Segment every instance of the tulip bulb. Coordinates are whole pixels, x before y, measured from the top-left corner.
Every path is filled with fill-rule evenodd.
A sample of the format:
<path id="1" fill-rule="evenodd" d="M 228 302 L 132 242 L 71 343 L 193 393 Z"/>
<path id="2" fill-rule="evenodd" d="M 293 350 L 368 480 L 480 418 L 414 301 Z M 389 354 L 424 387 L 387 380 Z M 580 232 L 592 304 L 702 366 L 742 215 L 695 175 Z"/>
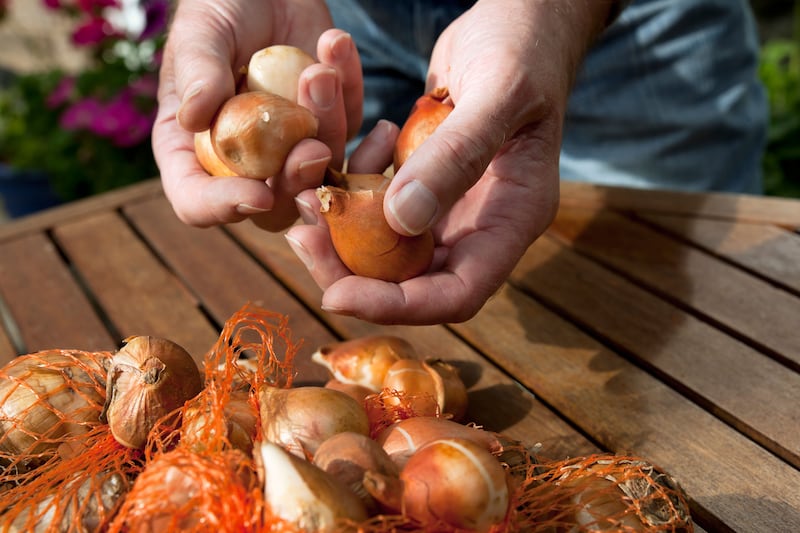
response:
<path id="1" fill-rule="evenodd" d="M 262 442 L 257 450 L 256 461 L 264 492 L 264 499 L 267 505 L 267 512 L 284 521 L 298 530 L 313 533 L 331 531 L 343 520 L 362 522 L 368 517 L 361 499 L 346 485 L 315 465 L 288 452 L 276 444 L 269 442 Z"/>
<path id="2" fill-rule="evenodd" d="M 487 531 L 504 520 L 509 508 L 510 496 L 506 473 L 500 462 L 482 446 L 470 440 L 453 438 L 433 441 L 412 455 L 397 478 L 369 471 L 364 474 L 364 485 L 368 492 L 390 511 L 399 511 L 424 526 L 432 527 L 442 523 L 454 528 L 476 531 Z"/>
<path id="3" fill-rule="evenodd" d="M 180 432 L 182 444 L 187 445 L 193 450 L 202 451 L 208 447 L 209 443 L 218 442 L 222 436 L 225 443 L 248 454 L 252 452 L 258 426 L 258 412 L 250 398 L 249 391 L 239 389 L 231 391 L 229 397 L 222 408 L 222 413 L 216 413 L 211 410 L 211 406 L 204 396 L 200 396 L 184 410 L 182 423 Z"/>
<path id="4" fill-rule="evenodd" d="M 393 424 L 382 431 L 376 439 L 397 465 L 403 467 L 412 455 L 432 441 L 452 438 L 470 440 L 480 445 L 489 452 L 496 453 L 503 451 L 504 444 L 496 434 L 476 427 L 462 424 L 451 420 L 434 417 L 419 416 L 402 420 Z"/>
<path id="5" fill-rule="evenodd" d="M 250 58 L 247 69 L 246 86 L 246 91 L 263 91 L 278 95 L 293 102 L 297 102 L 298 86 L 300 76 L 303 70 L 315 63 L 315 59 L 299 48 L 287 45 L 273 45 L 257 51 Z"/>
<path id="6" fill-rule="evenodd" d="M 433 261 L 434 241 L 430 230 L 416 236 L 405 236 L 397 233 L 390 227 L 383 214 L 384 192 L 371 190 L 351 191 L 332 186 L 323 186 L 317 189 L 317 195 L 321 203 L 320 211 L 328 224 L 333 245 L 340 259 L 356 275 L 398 283 L 424 273 Z"/>
<path id="7" fill-rule="evenodd" d="M 335 379 L 329 379 L 324 385 L 324 387 L 342 392 L 353 398 L 357 401 L 362 404 L 365 402 L 366 398 L 373 394 L 373 391 L 368 388 L 358 384 L 349 383 L 345 383 Z"/>
<path id="8" fill-rule="evenodd" d="M 24 464 L 46 461 L 45 452 L 54 452 L 65 437 L 82 435 L 98 424 L 105 397 L 106 370 L 102 366 L 108 362 L 106 357 L 92 358 L 89 353 L 60 350 L 48 350 L 13 358 L 0 372 L 0 455 L 20 458 Z"/>
<path id="9" fill-rule="evenodd" d="M 433 359 L 426 361 L 408 359 L 395 362 L 388 370 L 382 387 L 404 393 L 408 396 L 418 397 L 423 403 L 426 396 L 432 397 L 436 402 L 440 413 L 450 416 L 455 422 L 463 419 L 466 413 L 467 403 L 467 390 L 455 367 L 443 361 Z"/>
<path id="10" fill-rule="evenodd" d="M 405 339 L 391 335 L 373 335 L 364 337 L 330 343 L 319 347 L 312 355 L 311 360 L 327 368 L 335 379 L 343 383 L 356 384 L 363 386 L 374 392 L 379 392 L 383 387 L 384 379 L 389 368 L 399 360 L 416 358 L 417 354 L 413 346 Z"/>
<path id="11" fill-rule="evenodd" d="M 317 134 L 318 120 L 309 110 L 281 96 L 261 91 L 250 91 L 233 96 L 222 105 L 212 123 L 210 132 L 211 142 L 215 152 L 221 161 L 239 176 L 263 179 L 276 175 L 282 168 L 288 154 L 297 143 L 304 139 L 313 137 Z"/>
<path id="12" fill-rule="evenodd" d="M 413 107 L 396 140 L 394 151 L 394 167 L 395 173 L 408 158 L 433 132 L 438 126 L 450 113 L 454 107 L 453 103 L 449 96 L 449 91 L 445 88 L 438 88 L 418 98 Z"/>
<path id="13" fill-rule="evenodd" d="M 378 511 L 377 503 L 363 486 L 363 479 L 365 471 L 371 471 L 396 478 L 399 474 L 399 469 L 380 445 L 369 437 L 359 433 L 343 432 L 330 437 L 320 445 L 313 459 L 314 464 L 335 478 L 344 483 L 363 501 L 366 508 L 371 514 Z"/>
<path id="14" fill-rule="evenodd" d="M 322 442 L 335 434 L 348 431 L 369 435 L 369 423 L 365 407 L 353 398 L 341 391 L 315 386 L 284 388 L 265 386 L 259 390 L 259 405 L 262 424 L 262 434 L 264 439 L 279 445 L 295 455 L 305 459 L 313 456 Z"/>
<path id="15" fill-rule="evenodd" d="M 690 513 L 684 491 L 673 477 L 657 467 L 639 458 L 607 455 L 598 455 L 575 459 L 569 464 L 565 464 L 552 474 L 559 490 L 570 497 L 560 505 L 570 511 L 564 515 L 564 519 L 581 530 L 602 531 L 645 531 L 656 529 L 677 531 L 688 530 L 691 522 Z"/>
<path id="16" fill-rule="evenodd" d="M 235 172 L 225 165 L 216 153 L 211 143 L 210 130 L 205 130 L 194 134 L 194 146 L 197 159 L 202 168 L 211 176 L 236 176 Z"/>
<path id="17" fill-rule="evenodd" d="M 116 440 L 123 445 L 135 449 L 143 449 L 149 433 L 159 419 L 177 409 L 200 392 L 203 386 L 200 372 L 194 360 L 181 346 L 168 340 L 149 336 L 136 336 L 127 338 L 123 347 L 112 356 L 110 369 L 108 373 L 106 402 L 102 414 Z"/>

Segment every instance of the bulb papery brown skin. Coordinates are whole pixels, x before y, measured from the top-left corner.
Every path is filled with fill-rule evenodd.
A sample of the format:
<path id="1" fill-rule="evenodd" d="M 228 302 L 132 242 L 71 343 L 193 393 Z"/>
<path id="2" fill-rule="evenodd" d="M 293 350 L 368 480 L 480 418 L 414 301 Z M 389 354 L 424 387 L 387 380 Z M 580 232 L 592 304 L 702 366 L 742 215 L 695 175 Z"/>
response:
<path id="1" fill-rule="evenodd" d="M 30 459 L 23 458 L 22 463 L 33 467 L 38 455 L 44 461 L 46 452 L 55 451 L 65 436 L 80 436 L 99 424 L 98 419 L 105 401 L 104 386 L 106 374 L 101 361 L 94 361 L 83 353 L 58 350 L 48 350 L 14 358 L 3 367 L 0 382 L 0 451 L 13 456 L 27 455 Z"/>
<path id="2" fill-rule="evenodd" d="M 250 398 L 250 393 L 245 390 L 238 389 L 230 392 L 230 396 L 224 404 L 222 414 L 219 421 L 215 418 L 218 414 L 210 412 L 210 407 L 202 395 L 197 397 L 186 406 L 182 418 L 182 422 L 180 431 L 181 443 L 196 451 L 203 451 L 209 441 L 214 442 L 219 442 L 218 432 L 224 434 L 226 442 L 231 446 L 251 455 L 256 437 L 259 422 L 257 409 Z"/>
<path id="3" fill-rule="evenodd" d="M 182 406 L 200 392 L 203 385 L 200 370 L 190 354 L 179 345 L 167 339 L 148 336 L 136 336 L 125 339 L 125 345 L 113 355 L 108 373 L 106 400 L 102 417 L 108 422 L 111 433 L 121 445 L 140 450 L 145 446 L 148 435 L 158 420 Z"/>
<path id="4" fill-rule="evenodd" d="M 450 416 L 453 420 L 458 422 L 463 420 L 466 415 L 468 404 L 468 394 L 466 386 L 460 376 L 457 368 L 453 365 L 443 360 L 431 358 L 424 361 L 423 364 L 429 371 L 435 375 L 435 379 L 437 399 L 441 408 L 441 412 Z"/>
<path id="5" fill-rule="evenodd" d="M 394 171 L 396 172 L 408 158 L 433 132 L 454 108 L 453 102 L 449 97 L 449 91 L 445 88 L 437 88 L 423 95 L 417 99 L 400 131 L 395 143 L 394 154 Z"/>
<path id="6" fill-rule="evenodd" d="M 309 459 L 313 457 L 321 443 L 335 434 L 349 431 L 369 435 L 369 422 L 364 405 L 345 393 L 337 390 L 318 386 L 306 386 L 287 388 L 264 386 L 258 390 L 258 400 L 261 419 L 263 439 L 279 445 L 291 453 L 303 459 Z"/>
<path id="7" fill-rule="evenodd" d="M 343 383 L 355 384 L 363 386 L 374 392 L 380 392 L 387 372 L 391 366 L 400 360 L 417 358 L 417 352 L 411 343 L 400 337 L 392 335 L 371 335 L 363 337 L 330 343 L 320 346 L 311 356 L 312 361 L 323 366 L 329 370 L 333 378 Z"/>
<path id="8" fill-rule="evenodd" d="M 368 491 L 388 508 L 400 509 L 408 516 L 424 525 L 431 526 L 442 523 L 454 528 L 483 532 L 504 521 L 508 511 L 511 498 L 505 470 L 492 454 L 474 441 L 453 438 L 433 441 L 412 455 L 402 470 L 398 480 L 375 472 L 365 472 L 364 485 Z"/>
<path id="9" fill-rule="evenodd" d="M 205 130 L 194 134 L 194 143 L 195 153 L 198 161 L 201 166 L 209 175 L 222 177 L 231 176 L 236 176 L 236 173 L 225 165 L 217 155 L 211 143 L 210 130 Z"/>
<path id="10" fill-rule="evenodd" d="M 130 487 L 129 482 L 118 472 L 100 472 L 88 477 L 75 473 L 72 478 L 64 481 L 58 491 L 35 504 L 24 502 L 11 521 L 8 516 L 0 516 L 0 530 L 6 533 L 65 531 L 103 531 L 108 519 L 114 512 L 119 502 L 124 498 Z"/>
<path id="11" fill-rule="evenodd" d="M 316 192 L 321 204 L 320 211 L 329 227 L 332 242 L 338 256 L 349 270 L 357 275 L 397 283 L 423 274 L 432 263 L 434 251 L 434 238 L 429 230 L 415 236 L 405 236 L 394 231 L 384 217 L 383 210 L 384 192 L 371 190 L 351 191 L 332 186 L 321 186 Z"/>
<path id="12" fill-rule="evenodd" d="M 264 491 L 264 497 L 267 507 L 266 512 L 281 519 L 299 530 L 311 533 L 332 531 L 344 520 L 359 522 L 366 520 L 367 513 L 362 501 L 345 483 L 338 480 L 312 463 L 293 455 L 274 443 L 264 441 L 259 445 L 255 456 L 257 468 Z"/>
<path id="13" fill-rule="evenodd" d="M 363 486 L 363 478 L 366 471 L 378 472 L 383 475 L 394 477 L 399 477 L 399 469 L 391 460 L 388 455 L 378 443 L 369 437 L 358 433 L 344 432 L 335 435 L 324 441 L 318 449 L 313 459 L 314 464 L 341 482 L 345 483 L 363 502 L 370 515 L 379 511 L 378 504 Z"/>
<path id="14" fill-rule="evenodd" d="M 297 102 L 298 88 L 299 79 L 304 69 L 316 63 L 314 58 L 299 48 L 288 45 L 272 45 L 257 51 L 251 55 L 246 71 L 246 82 L 244 90 L 249 91 L 263 91 L 278 95 L 293 102 Z"/>
<path id="15" fill-rule="evenodd" d="M 261 91 L 250 91 L 233 96 L 224 102 L 212 122 L 210 132 L 211 142 L 215 152 L 221 161 L 239 176 L 264 180 L 279 173 L 289 153 L 295 145 L 304 139 L 316 136 L 318 127 L 318 121 L 311 111 L 281 96 Z"/>
<path id="16" fill-rule="evenodd" d="M 439 412 L 455 421 L 461 421 L 466 414 L 468 399 L 466 387 L 460 378 L 457 370 L 454 366 L 439 359 L 429 359 L 425 361 L 414 359 L 396 361 L 387 371 L 383 384 L 383 388 L 394 390 L 405 393 L 408 397 L 417 398 L 424 403 L 426 395 L 434 398 L 438 406 Z"/>
<path id="17" fill-rule="evenodd" d="M 420 416 L 405 419 L 395 423 L 385 429 L 377 436 L 376 441 L 380 444 L 395 463 L 402 468 L 412 455 L 432 441 L 452 438 L 470 440 L 478 444 L 491 453 L 502 453 L 504 445 L 495 433 L 478 428 L 474 426 L 466 425 L 447 419 L 435 417 Z"/>
<path id="18" fill-rule="evenodd" d="M 560 489 L 571 495 L 568 507 L 571 512 L 565 517 L 581 530 L 602 531 L 649 531 L 657 528 L 663 530 L 688 531 L 692 519 L 683 488 L 670 475 L 644 460 L 631 457 L 597 456 L 596 462 L 587 468 L 562 468 L 555 480 Z"/>
<path id="19" fill-rule="evenodd" d="M 373 394 L 373 391 L 368 388 L 361 385 L 349 383 L 344 383 L 335 379 L 329 379 L 324 385 L 324 387 L 342 392 L 353 398 L 360 403 L 365 402 L 366 398 Z"/>

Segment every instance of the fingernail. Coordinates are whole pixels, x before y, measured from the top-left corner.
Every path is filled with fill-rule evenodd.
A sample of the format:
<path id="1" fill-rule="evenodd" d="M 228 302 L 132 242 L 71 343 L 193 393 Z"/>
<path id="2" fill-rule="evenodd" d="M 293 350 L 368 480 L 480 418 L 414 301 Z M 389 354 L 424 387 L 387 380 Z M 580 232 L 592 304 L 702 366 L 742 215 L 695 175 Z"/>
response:
<path id="1" fill-rule="evenodd" d="M 176 114 L 176 120 L 180 125 L 182 121 L 181 118 L 185 111 L 187 104 L 194 98 L 202 92 L 206 83 L 200 80 L 192 83 L 185 91 L 178 110 Z"/>
<path id="2" fill-rule="evenodd" d="M 388 208 L 406 232 L 416 235 L 428 228 L 438 210 L 438 200 L 431 190 L 415 179 L 403 186 L 389 201 Z"/>
<path id="3" fill-rule="evenodd" d="M 310 270 L 313 267 L 314 263 L 312 258 L 304 246 L 296 239 L 291 236 L 287 233 L 285 237 L 290 247 L 298 258 L 299 258 L 306 268 Z"/>
<path id="4" fill-rule="evenodd" d="M 316 73 L 309 81 L 309 92 L 312 100 L 315 105 L 323 109 L 329 108 L 334 102 L 336 95 L 336 71 L 332 69 L 328 69 Z"/>
<path id="5" fill-rule="evenodd" d="M 322 305 L 321 308 L 323 311 L 332 313 L 337 314 L 343 316 L 357 317 L 356 313 L 352 311 L 332 306 L 326 305 Z"/>
<path id="6" fill-rule="evenodd" d="M 299 213 L 302 219 L 305 224 L 317 224 L 317 218 L 316 214 L 312 205 L 296 196 L 294 199 Z"/>
<path id="7" fill-rule="evenodd" d="M 241 203 L 236 206 L 236 210 L 238 214 L 250 216 L 251 215 L 267 212 L 270 210 L 268 209 L 260 208 L 247 204 Z"/>
<path id="8" fill-rule="evenodd" d="M 343 63 L 349 58 L 353 48 L 352 37 L 348 32 L 340 35 L 332 41 L 330 47 L 331 53 L 337 63 Z"/>
<path id="9" fill-rule="evenodd" d="M 304 182 L 309 182 L 323 176 L 324 172 L 331 160 L 331 156 L 326 156 L 326 157 L 314 160 L 303 161 L 298 168 L 298 172 L 301 178 Z"/>

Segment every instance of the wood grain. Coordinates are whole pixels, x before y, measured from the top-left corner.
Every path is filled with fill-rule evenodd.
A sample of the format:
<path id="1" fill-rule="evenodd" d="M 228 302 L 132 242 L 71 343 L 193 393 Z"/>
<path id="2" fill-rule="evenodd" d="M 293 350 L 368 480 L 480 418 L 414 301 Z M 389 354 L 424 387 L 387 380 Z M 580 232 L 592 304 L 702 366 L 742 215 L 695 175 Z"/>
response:
<path id="1" fill-rule="evenodd" d="M 167 338 L 183 346 L 199 363 L 208 349 L 212 347 L 218 336 L 217 331 L 200 310 L 198 301 L 175 276 L 160 261 L 115 212 L 100 212 L 59 226 L 54 229 L 54 236 L 74 265 L 77 272 L 111 324 L 122 339 L 131 335 L 149 335 Z"/>
<path id="2" fill-rule="evenodd" d="M 638 216 L 642 219 L 698 246 L 709 252 L 725 258 L 738 265 L 766 278 L 771 282 L 791 290 L 796 294 L 800 294 L 800 234 L 767 224 L 754 224 L 735 221 L 689 218 L 682 216 L 646 213 Z"/>
<path id="3" fill-rule="evenodd" d="M 706 319 L 753 344 L 796 370 L 800 370 L 800 335 L 786 335 L 796 329 L 800 312 L 800 298 L 696 248 L 689 247 L 649 227 L 612 212 L 584 209 L 562 208 L 547 233 L 558 237 L 574 249 L 636 281 L 662 297 L 694 311 Z"/>
<path id="4" fill-rule="evenodd" d="M 0 256 L 0 293 L 20 335 L 24 353 L 53 348 L 70 348 L 89 351 L 115 349 L 117 341 L 107 331 L 80 284 L 71 271 L 71 266 L 63 260 L 53 243 L 42 233 L 32 233 L 4 243 L 3 252 Z"/>
<path id="5" fill-rule="evenodd" d="M 586 335 L 572 324 L 557 317 L 525 294 L 507 286 L 472 321 L 455 326 L 471 343 L 513 375 L 536 395 L 605 447 L 616 452 L 633 453 L 662 466 L 681 482 L 694 502 L 694 511 L 707 518 L 716 517 L 721 520 L 712 529 L 750 530 L 755 523 L 764 531 L 795 531 L 800 529 L 800 493 L 783 489 L 800 484 L 800 472 L 689 401 L 672 389 Z"/>
<path id="6" fill-rule="evenodd" d="M 198 298 L 219 326 L 244 305 L 249 302 L 287 317 L 296 341 L 303 343 L 295 361 L 298 366 L 298 381 L 304 383 L 321 383 L 329 376 L 324 368 L 310 362 L 310 355 L 320 345 L 337 340 L 336 336 L 313 317 L 306 308 L 220 228 L 199 229 L 180 223 L 164 198 L 156 198 L 129 206 L 125 211 L 159 256 Z"/>

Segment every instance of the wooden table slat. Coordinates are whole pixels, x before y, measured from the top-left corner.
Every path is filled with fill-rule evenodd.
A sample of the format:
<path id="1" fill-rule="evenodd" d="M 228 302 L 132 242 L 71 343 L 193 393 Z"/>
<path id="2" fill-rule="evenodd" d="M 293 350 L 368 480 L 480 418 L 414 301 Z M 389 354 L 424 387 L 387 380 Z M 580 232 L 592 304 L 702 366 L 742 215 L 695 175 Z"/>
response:
<path id="1" fill-rule="evenodd" d="M 800 312 L 800 300 L 794 295 L 753 276 L 696 248 L 688 247 L 662 233 L 620 215 L 605 211 L 565 208 L 560 211 L 548 233 L 559 237 L 576 250 L 619 271 L 645 285 L 649 290 L 698 312 L 708 319 L 740 335 L 795 369 L 800 369 L 800 335 L 787 335 L 786 332 L 796 329 Z"/>
<path id="2" fill-rule="evenodd" d="M 711 219 L 734 220 L 745 222 L 769 224 L 792 230 L 800 230 L 800 210 L 796 199 L 717 192 L 695 192 L 607 186 L 561 180 L 561 205 L 567 207 L 599 208 L 644 213 L 665 213 Z"/>
<path id="3" fill-rule="evenodd" d="M 199 362 L 218 339 L 218 331 L 208 320 L 198 307 L 197 301 L 173 274 L 169 272 L 140 240 L 123 219 L 113 212 L 96 214 L 58 226 L 54 231 L 54 236 L 72 262 L 94 297 L 122 338 L 132 335 L 148 335 L 168 338 L 184 347 Z"/>
<path id="4" fill-rule="evenodd" d="M 310 354 L 319 346 L 337 339 L 331 332 L 314 319 L 306 309 L 220 228 L 199 229 L 190 227 L 177 220 L 165 199 L 158 198 L 129 206 L 125 211 L 140 232 L 144 234 L 159 255 L 181 278 L 188 287 L 201 298 L 209 313 L 220 325 L 249 301 L 270 310 L 287 316 L 296 341 L 303 340 L 296 361 L 303 382 L 322 382 L 327 376 L 325 369 L 319 365 L 310 363 Z"/>
<path id="5" fill-rule="evenodd" d="M 603 342 L 620 350 L 645 368 L 653 369 L 672 386 L 676 384 L 712 412 L 794 465 L 800 467 L 800 410 L 800 375 L 750 347 L 571 250 L 552 238 L 538 239 L 520 263 L 511 278 L 514 285 L 532 294 Z"/>
<path id="6" fill-rule="evenodd" d="M 671 472 L 684 486 L 700 512 L 722 518 L 722 524 L 735 530 L 746 530 L 754 523 L 761 524 L 764 531 L 800 531 L 800 491 L 782 491 L 781 487 L 800 486 L 800 472 L 695 405 L 682 400 L 678 393 L 587 336 L 573 325 L 554 315 L 519 291 L 507 286 L 471 321 L 453 327 L 467 337 L 469 341 L 515 376 L 537 395 L 611 450 L 624 453 L 631 452 L 647 458 Z"/>
<path id="7" fill-rule="evenodd" d="M 771 282 L 791 290 L 800 295 L 800 234 L 776 226 L 721 220 L 689 218 L 685 216 L 646 213 L 638 216 L 650 223 L 668 231 L 701 247 L 707 251 L 721 256 L 766 278 Z"/>
<path id="8" fill-rule="evenodd" d="M 105 330 L 100 318 L 67 265 L 61 258 L 57 249 L 44 233 L 32 233 L 5 243 L 4 252 L 0 257 L 0 292 L 20 334 L 24 352 L 28 353 L 44 349 L 59 348 L 72 348 L 90 351 L 97 350 L 113 350 L 117 342 Z"/>

